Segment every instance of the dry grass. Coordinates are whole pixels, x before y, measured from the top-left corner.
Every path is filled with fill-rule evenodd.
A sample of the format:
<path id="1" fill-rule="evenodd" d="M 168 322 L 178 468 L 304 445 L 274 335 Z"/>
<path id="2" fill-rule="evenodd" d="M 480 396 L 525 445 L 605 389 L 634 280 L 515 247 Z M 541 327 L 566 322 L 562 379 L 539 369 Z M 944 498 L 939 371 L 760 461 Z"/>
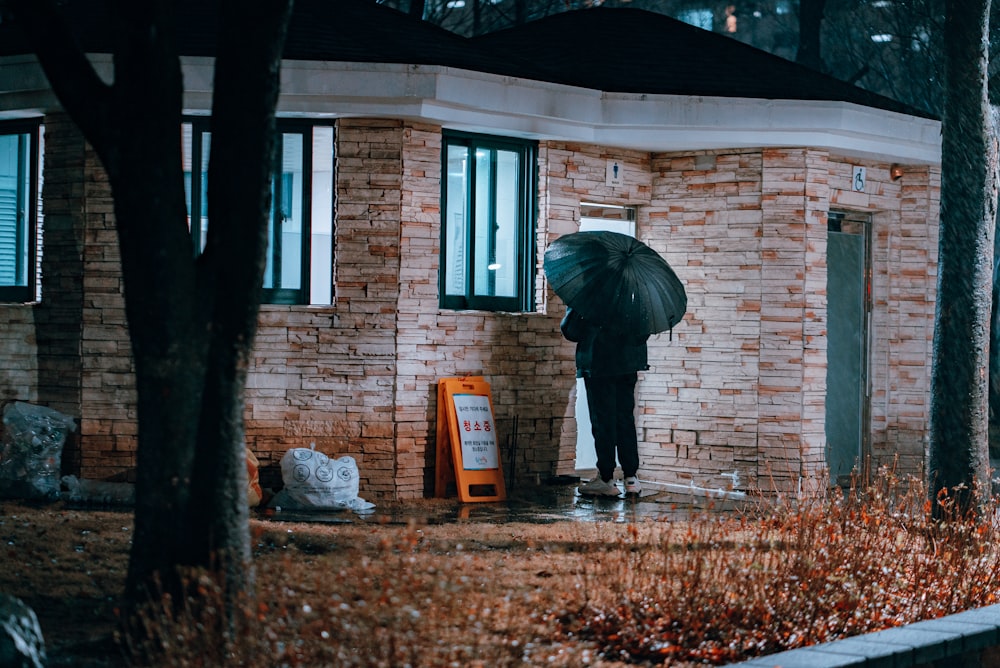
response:
<path id="1" fill-rule="evenodd" d="M 462 522 L 449 525 L 295 524 L 258 520 L 252 522 L 259 593 L 256 605 L 246 611 L 252 629 L 228 649 L 206 640 L 200 630 L 215 623 L 210 619 L 147 617 L 162 652 L 161 666 L 332 666 L 612 666 L 630 664 L 681 666 L 731 661 L 933 617 L 996 602 L 1000 590 L 997 528 L 991 523 L 959 519 L 941 523 L 930 520 L 921 487 L 883 472 L 878 486 L 842 497 L 794 499 L 738 515 L 709 515 L 684 522 L 505 524 Z M 123 583 L 131 523 L 128 513 L 70 511 L 59 506 L 33 507 L 8 503 L 0 507 L 0 537 L 7 551 L 0 589 L 23 598 L 38 611 L 56 665 L 124 666 L 112 641 L 115 598 Z M 207 579 L 191 575 L 194 590 L 221 597 Z"/>

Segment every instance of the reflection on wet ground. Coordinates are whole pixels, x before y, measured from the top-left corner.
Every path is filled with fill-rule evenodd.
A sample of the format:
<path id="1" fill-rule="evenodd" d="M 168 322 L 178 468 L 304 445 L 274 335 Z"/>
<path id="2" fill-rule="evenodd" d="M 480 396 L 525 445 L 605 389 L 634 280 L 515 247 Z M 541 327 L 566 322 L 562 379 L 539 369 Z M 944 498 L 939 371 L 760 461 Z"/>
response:
<path id="1" fill-rule="evenodd" d="M 607 522 L 666 521 L 683 519 L 694 514 L 737 511 L 747 503 L 740 494 L 730 495 L 718 490 L 684 489 L 679 486 L 667 490 L 648 483 L 639 498 L 583 497 L 576 492 L 575 480 L 520 488 L 509 493 L 506 501 L 463 503 L 456 498 L 421 499 L 410 501 L 376 503 L 376 507 L 369 512 L 273 509 L 265 515 L 274 521 L 332 523 L 421 524 L 441 524 L 461 522 L 509 523 L 516 522 L 543 524 L 564 521 Z"/>

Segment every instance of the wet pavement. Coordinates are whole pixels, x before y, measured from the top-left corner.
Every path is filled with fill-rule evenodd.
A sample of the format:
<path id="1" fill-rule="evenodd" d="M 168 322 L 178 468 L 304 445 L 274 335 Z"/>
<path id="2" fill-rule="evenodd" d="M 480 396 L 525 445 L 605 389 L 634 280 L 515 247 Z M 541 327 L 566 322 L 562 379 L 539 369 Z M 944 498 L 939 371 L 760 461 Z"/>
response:
<path id="1" fill-rule="evenodd" d="M 519 522 L 542 524 L 566 521 L 603 522 L 672 521 L 707 512 L 735 512 L 748 504 L 742 493 L 712 490 L 644 481 L 642 494 L 638 497 L 584 497 L 577 493 L 577 481 L 564 478 L 554 482 L 519 488 L 509 493 L 505 501 L 464 503 L 455 498 L 438 498 L 378 503 L 369 511 L 290 510 L 285 508 L 268 509 L 266 516 L 273 521 L 329 523 L 422 524 L 442 524 L 462 522 L 506 523 Z"/>

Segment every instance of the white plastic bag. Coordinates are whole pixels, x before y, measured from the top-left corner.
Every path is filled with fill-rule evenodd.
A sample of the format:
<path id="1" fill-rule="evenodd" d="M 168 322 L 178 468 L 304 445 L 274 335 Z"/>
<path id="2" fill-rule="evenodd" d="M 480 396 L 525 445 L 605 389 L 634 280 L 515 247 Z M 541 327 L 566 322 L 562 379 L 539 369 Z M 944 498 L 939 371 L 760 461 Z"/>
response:
<path id="1" fill-rule="evenodd" d="M 272 505 L 296 509 L 349 509 L 357 511 L 370 510 L 375 505 L 358 497 L 360 478 L 358 468 L 354 459 L 348 455 L 333 459 L 320 452 L 315 451 L 315 444 L 310 448 L 293 448 L 286 452 L 280 463 L 284 488 L 275 498 Z"/>

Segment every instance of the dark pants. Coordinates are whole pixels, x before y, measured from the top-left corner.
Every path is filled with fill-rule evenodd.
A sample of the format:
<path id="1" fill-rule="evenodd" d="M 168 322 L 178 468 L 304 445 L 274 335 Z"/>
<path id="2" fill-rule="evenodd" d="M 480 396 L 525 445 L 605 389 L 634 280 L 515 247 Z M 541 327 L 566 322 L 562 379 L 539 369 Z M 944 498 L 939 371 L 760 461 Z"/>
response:
<path id="1" fill-rule="evenodd" d="M 635 397 L 634 393 L 638 374 L 634 372 L 629 374 L 594 378 L 590 377 L 584 378 L 597 458 L 597 467 L 602 479 L 610 481 L 616 466 L 616 453 L 625 477 L 636 475 L 639 467 L 637 436 L 634 418 Z"/>

